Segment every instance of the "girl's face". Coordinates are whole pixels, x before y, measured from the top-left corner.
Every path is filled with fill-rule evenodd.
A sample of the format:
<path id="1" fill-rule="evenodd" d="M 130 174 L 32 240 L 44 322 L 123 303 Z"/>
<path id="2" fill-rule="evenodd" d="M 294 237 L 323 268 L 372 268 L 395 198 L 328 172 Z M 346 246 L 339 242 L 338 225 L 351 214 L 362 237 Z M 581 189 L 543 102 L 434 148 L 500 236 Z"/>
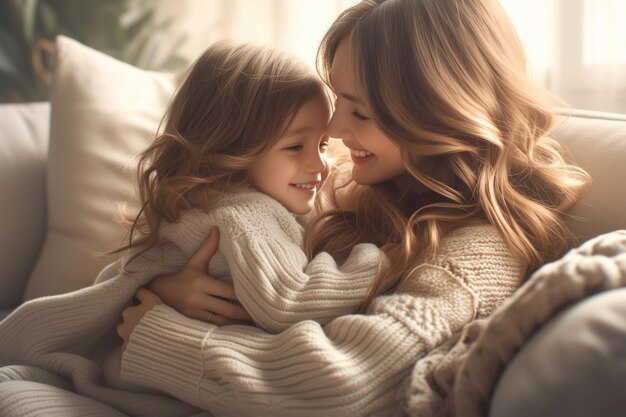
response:
<path id="1" fill-rule="evenodd" d="M 318 191 L 327 166 L 324 154 L 328 145 L 326 130 L 330 114 L 330 109 L 325 97 L 318 95 L 306 102 L 299 108 L 283 135 L 275 143 L 253 162 L 249 169 L 250 177 L 253 187 L 275 199 L 293 213 L 300 215 L 308 213 L 313 207 L 315 197 Z"/>
<path id="2" fill-rule="evenodd" d="M 350 39 L 341 41 L 334 56 L 330 74 L 331 83 L 336 99 L 334 112 L 328 127 L 329 136 L 343 139 L 344 146 L 349 147 L 353 164 L 352 177 L 356 183 L 364 185 L 371 185 L 396 178 L 407 171 L 402 163 L 399 146 L 383 133 L 369 117 L 362 100 L 355 93 L 352 62 L 350 56 Z"/>

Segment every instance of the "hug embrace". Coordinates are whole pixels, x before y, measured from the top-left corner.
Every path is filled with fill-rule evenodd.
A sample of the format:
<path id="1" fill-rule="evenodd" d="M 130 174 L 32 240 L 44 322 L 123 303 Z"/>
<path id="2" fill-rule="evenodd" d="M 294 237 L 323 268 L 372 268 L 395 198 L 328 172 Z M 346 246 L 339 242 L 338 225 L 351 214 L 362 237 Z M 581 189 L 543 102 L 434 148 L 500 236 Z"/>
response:
<path id="1" fill-rule="evenodd" d="M 141 155 L 137 172 L 141 211 L 131 222 L 128 243 L 119 249 L 120 259 L 103 270 L 93 286 L 74 293 L 32 300 L 0 323 L 0 339 L 13 341 L 0 347 L 0 378 L 12 394 L 0 398 L 0 410 L 13 410 L 15 415 L 188 416 L 386 416 L 412 412 L 400 392 L 414 367 L 479 319 L 487 319 L 539 267 L 562 256 L 573 244 L 562 214 L 578 200 L 590 178 L 582 169 L 569 163 L 551 132 L 555 125 L 554 98 L 527 79 L 524 52 L 508 18 L 496 0 L 365 0 L 344 11 L 328 30 L 318 51 L 318 75 L 293 56 L 263 46 L 222 42 L 210 46 L 191 67 L 172 100 L 154 141 Z M 326 155 L 332 137 L 340 139 L 347 150 L 337 157 Z M 443 405 L 436 415 L 454 415 L 452 405 Z M 436 363 L 453 373 L 460 362 Z"/>

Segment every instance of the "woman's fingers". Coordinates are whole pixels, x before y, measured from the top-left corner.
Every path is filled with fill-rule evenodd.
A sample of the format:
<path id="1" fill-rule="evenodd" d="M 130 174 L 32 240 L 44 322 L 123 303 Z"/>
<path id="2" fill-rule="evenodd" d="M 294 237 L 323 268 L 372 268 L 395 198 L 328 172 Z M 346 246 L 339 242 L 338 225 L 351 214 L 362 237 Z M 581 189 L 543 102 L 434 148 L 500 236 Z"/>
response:
<path id="1" fill-rule="evenodd" d="M 207 311 L 198 311 L 198 319 L 218 326 L 239 324 L 244 325 L 250 325 L 251 323 L 250 321 L 236 320 L 226 318 L 220 315 L 213 312 Z"/>
<path id="2" fill-rule="evenodd" d="M 161 276 L 154 279 L 149 285 L 157 294 L 152 293 L 144 289 L 136 295 L 141 303 L 147 297 L 153 296 L 160 302 L 159 296 L 169 305 L 188 317 L 219 325 L 230 324 L 248 324 L 253 321 L 247 311 L 238 303 L 233 284 L 211 277 L 207 274 L 209 261 L 219 247 L 219 230 L 215 226 L 206 240 L 193 255 L 182 270 L 175 274 Z"/>
<path id="3" fill-rule="evenodd" d="M 227 318 L 214 312 L 206 310 L 199 309 L 195 309 L 185 316 L 219 326 L 236 324 L 247 325 L 253 324 L 251 320 L 240 320 Z"/>
<path id="4" fill-rule="evenodd" d="M 203 274 L 197 277 L 196 285 L 198 286 L 198 290 L 202 293 L 223 298 L 230 300 L 237 300 L 233 284 L 229 282 L 223 281 Z"/>
<path id="5" fill-rule="evenodd" d="M 206 295 L 203 300 L 203 310 L 214 313 L 228 320 L 234 320 L 250 322 L 252 319 L 248 313 L 241 305 L 233 303 L 223 299 L 209 295 Z"/>
<path id="6" fill-rule="evenodd" d="M 208 269 L 208 264 L 211 258 L 217 250 L 219 246 L 219 230 L 217 227 L 213 227 L 212 231 L 207 239 L 193 255 L 188 262 L 186 267 L 205 273 Z"/>
<path id="7" fill-rule="evenodd" d="M 189 292 L 193 294 L 206 294 L 230 300 L 237 300 L 233 283 L 220 280 L 207 275 L 206 271 L 198 271 L 191 269 L 185 269 L 177 274 L 179 276 L 187 283 Z"/>
<path id="8" fill-rule="evenodd" d="M 251 321 L 252 319 L 248 313 L 238 302 L 235 295 L 233 285 L 228 282 L 221 281 L 206 275 L 202 276 L 199 275 L 189 287 L 186 292 L 188 295 L 179 302 L 174 304 L 178 310 L 187 316 L 200 319 L 205 321 L 207 311 L 213 312 L 223 317 L 229 322 L 233 320 L 238 321 Z"/>

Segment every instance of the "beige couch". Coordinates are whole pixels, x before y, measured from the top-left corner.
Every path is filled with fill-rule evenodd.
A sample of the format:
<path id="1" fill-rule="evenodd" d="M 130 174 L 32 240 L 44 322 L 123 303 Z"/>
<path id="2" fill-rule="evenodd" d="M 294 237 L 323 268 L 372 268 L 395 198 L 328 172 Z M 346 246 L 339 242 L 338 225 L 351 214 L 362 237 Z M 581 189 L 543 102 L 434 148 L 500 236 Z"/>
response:
<path id="1" fill-rule="evenodd" d="M 132 170 L 134 158 L 152 137 L 174 88 L 174 78 L 170 75 L 144 71 L 120 62 L 61 36 L 57 41 L 57 64 L 49 102 L 41 103 L 0 105 L 0 270 L 0 318 L 25 300 L 74 290 L 91 284 L 99 271 L 112 257 L 98 255 L 115 248 L 125 236 L 125 228 L 116 221 L 120 204 L 128 203 L 128 212 L 135 212 Z M 626 115 L 575 111 L 569 116 L 563 117 L 555 134 L 570 151 L 575 161 L 589 171 L 594 180 L 585 197 L 570 213 L 569 223 L 581 242 L 604 232 L 626 228 Z"/>
<path id="2" fill-rule="evenodd" d="M 103 266 L 110 261 L 111 256 L 93 256 L 115 248 L 125 236 L 125 228 L 116 221 L 120 204 L 128 202 L 128 211 L 134 211 L 132 165 L 135 157 L 151 139 L 174 88 L 174 79 L 170 75 L 144 71 L 118 61 L 61 36 L 57 42 L 58 51 L 57 66 L 49 103 L 11 104 L 0 105 L 0 232 L 0 311 L 7 312 L 25 300 L 73 290 L 89 285 Z M 592 173 L 593 182 L 586 196 L 570 213 L 569 223 L 581 242 L 604 232 L 626 227 L 626 115 L 579 111 L 563 119 L 555 135 L 567 146 L 576 162 Z"/>
<path id="3" fill-rule="evenodd" d="M 101 254 L 116 248 L 125 236 L 125 229 L 118 221 L 119 205 L 128 202 L 128 211 L 132 213 L 136 208 L 133 196 L 133 163 L 135 157 L 151 139 L 174 89 L 174 79 L 171 75 L 144 71 L 118 61 L 67 38 L 59 37 L 58 44 L 57 64 L 49 102 L 41 103 L 0 105 L 0 189 L 2 196 L 0 223 L 0 310 L 10 310 L 25 300 L 74 290 L 91 284 L 100 269 L 113 258 Z"/>

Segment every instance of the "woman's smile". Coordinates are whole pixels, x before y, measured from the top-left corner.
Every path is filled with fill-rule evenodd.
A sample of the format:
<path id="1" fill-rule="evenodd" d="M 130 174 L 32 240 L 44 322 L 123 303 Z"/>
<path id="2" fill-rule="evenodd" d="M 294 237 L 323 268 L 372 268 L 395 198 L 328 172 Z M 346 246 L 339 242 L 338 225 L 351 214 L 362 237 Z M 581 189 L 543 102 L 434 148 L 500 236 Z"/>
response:
<path id="1" fill-rule="evenodd" d="M 353 163 L 359 165 L 367 162 L 372 159 L 375 155 L 373 153 L 363 150 L 359 150 L 350 148 L 350 153 Z"/>

